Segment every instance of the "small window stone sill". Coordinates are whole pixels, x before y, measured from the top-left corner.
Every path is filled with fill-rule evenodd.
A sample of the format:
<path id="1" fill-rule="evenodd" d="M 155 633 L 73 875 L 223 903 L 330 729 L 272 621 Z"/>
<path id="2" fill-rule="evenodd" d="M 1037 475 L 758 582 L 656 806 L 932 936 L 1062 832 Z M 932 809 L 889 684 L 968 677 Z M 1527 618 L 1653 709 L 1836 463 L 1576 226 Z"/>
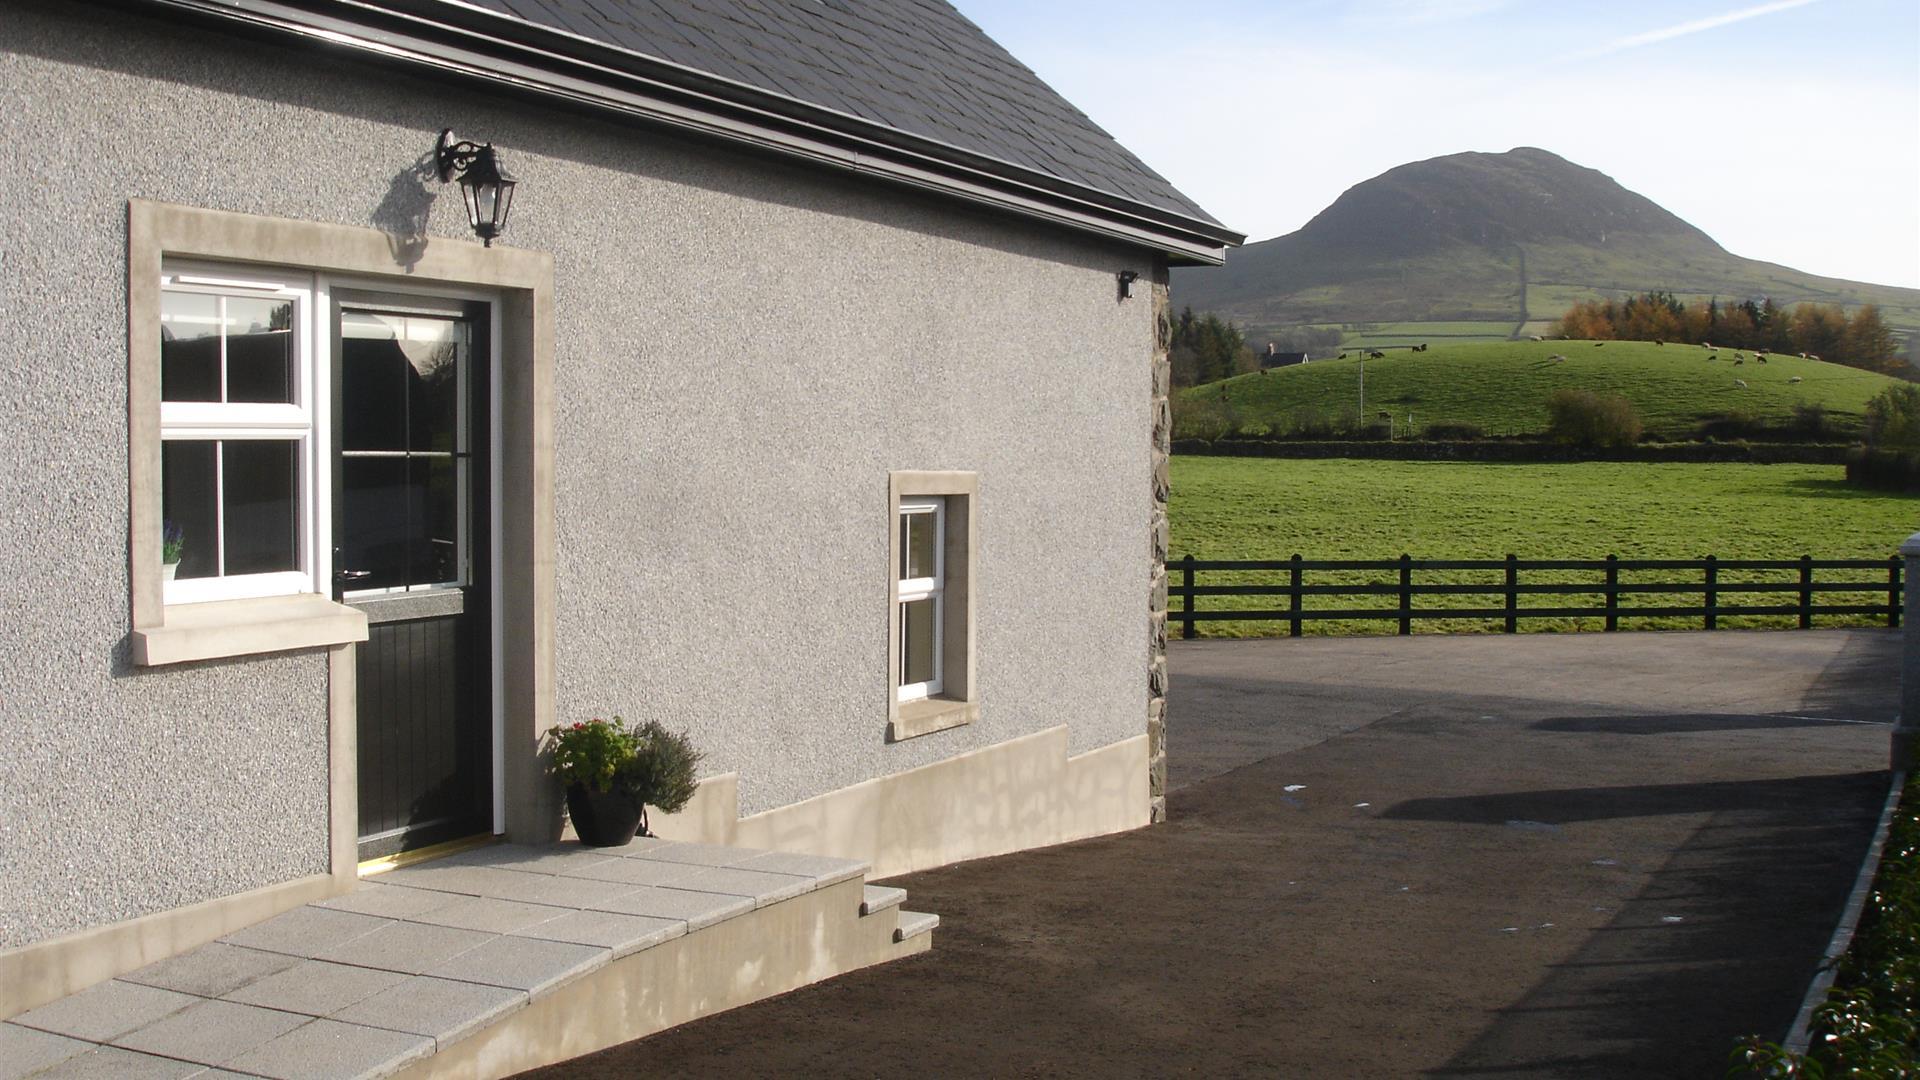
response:
<path id="1" fill-rule="evenodd" d="M 369 637 L 366 614 L 316 594 L 297 595 L 174 605 L 164 608 L 165 625 L 135 629 L 131 636 L 133 662 L 141 666 L 157 666 L 195 661 L 329 646 L 364 641 Z"/>
<path id="2" fill-rule="evenodd" d="M 943 698 L 932 698 L 899 705 L 888 729 L 888 742 L 897 742 L 973 723 L 978 718 L 978 702 Z"/>

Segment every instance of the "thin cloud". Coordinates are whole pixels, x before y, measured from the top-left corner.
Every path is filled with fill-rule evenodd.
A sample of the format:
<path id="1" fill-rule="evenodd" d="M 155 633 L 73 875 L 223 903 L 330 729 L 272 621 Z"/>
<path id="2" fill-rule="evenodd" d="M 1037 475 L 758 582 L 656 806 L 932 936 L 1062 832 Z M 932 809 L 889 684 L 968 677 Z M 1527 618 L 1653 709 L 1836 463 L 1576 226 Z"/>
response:
<path id="1" fill-rule="evenodd" d="M 1581 55 L 1588 57 L 1609 54 L 1659 43 L 1725 26 L 1750 19 L 1810 5 L 1819 0 L 1774 0 L 1768 3 L 1682 23 L 1617 39 Z"/>

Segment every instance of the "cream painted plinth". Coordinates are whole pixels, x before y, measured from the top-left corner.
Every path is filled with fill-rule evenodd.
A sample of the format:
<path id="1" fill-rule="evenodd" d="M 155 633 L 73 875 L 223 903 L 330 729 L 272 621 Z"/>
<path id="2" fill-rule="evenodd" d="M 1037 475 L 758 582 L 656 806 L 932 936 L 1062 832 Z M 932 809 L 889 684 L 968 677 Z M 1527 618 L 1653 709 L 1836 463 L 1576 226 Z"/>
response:
<path id="1" fill-rule="evenodd" d="M 738 778 L 730 773 L 703 781 L 694 800 L 680 814 L 656 816 L 651 827 L 664 838 L 862 859 L 871 863 L 876 878 L 1142 827 L 1149 823 L 1148 740 L 1143 734 L 1076 756 L 1068 756 L 1068 727 L 1060 726 L 908 771 L 878 778 L 745 818 L 738 818 Z"/>
<path id="2" fill-rule="evenodd" d="M 862 917 L 858 915 L 865 882 L 857 877 L 720 923 L 614 961 L 397 1074 L 404 1079 L 459 1078 L 466 1080 L 501 1077 L 590 1053 L 867 966 L 925 951 L 933 941 L 930 933 L 896 943 L 897 908 Z"/>

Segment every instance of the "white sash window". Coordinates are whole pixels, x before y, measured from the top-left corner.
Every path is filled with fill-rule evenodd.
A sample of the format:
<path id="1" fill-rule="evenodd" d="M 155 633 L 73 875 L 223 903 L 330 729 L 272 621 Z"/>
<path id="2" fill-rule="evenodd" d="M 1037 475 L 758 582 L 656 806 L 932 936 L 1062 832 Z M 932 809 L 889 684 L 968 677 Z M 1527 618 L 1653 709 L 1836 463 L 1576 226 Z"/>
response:
<path id="1" fill-rule="evenodd" d="M 169 264 L 162 273 L 160 323 L 163 553 L 165 602 L 182 603 L 317 591 L 315 404 L 317 399 L 314 278 L 223 266 L 201 268 Z"/>
<path id="2" fill-rule="evenodd" d="M 897 700 L 904 702 L 924 699 L 940 694 L 945 686 L 943 676 L 946 506 L 944 498 L 915 498 L 899 505 L 899 557 L 896 613 L 900 668 L 896 674 Z"/>

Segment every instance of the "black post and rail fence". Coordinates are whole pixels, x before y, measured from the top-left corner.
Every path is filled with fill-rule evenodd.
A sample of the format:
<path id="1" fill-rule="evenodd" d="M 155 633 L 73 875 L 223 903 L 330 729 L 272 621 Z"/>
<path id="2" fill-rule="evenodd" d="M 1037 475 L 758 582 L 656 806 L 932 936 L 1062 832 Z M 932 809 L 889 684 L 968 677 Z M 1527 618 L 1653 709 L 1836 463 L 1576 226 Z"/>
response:
<path id="1" fill-rule="evenodd" d="M 1290 636 L 1302 636 L 1306 621 L 1392 621 L 1401 635 L 1411 634 L 1416 621 L 1485 619 L 1509 634 L 1519 632 L 1523 620 L 1598 618 L 1608 632 L 1633 619 L 1698 620 L 1704 629 L 1718 629 L 1722 617 L 1759 616 L 1788 619 L 1801 628 L 1812 628 L 1817 617 L 1867 617 L 1898 628 L 1904 603 L 1902 559 L 1850 559 L 1623 559 L 1613 555 L 1597 560 L 1521 559 L 1514 555 L 1492 560 L 1416 559 L 1407 554 L 1392 560 L 1306 559 L 1297 554 L 1286 560 L 1221 561 L 1186 557 L 1171 564 L 1180 571 L 1169 597 L 1183 638 L 1194 638 L 1201 622 L 1286 622 Z M 1464 598 L 1495 599 L 1498 606 L 1473 606 Z M 1250 601 L 1223 598 L 1254 598 L 1254 607 L 1222 606 Z M 1377 606 L 1352 606 L 1369 598 L 1385 600 Z M 1449 598 L 1462 598 L 1462 606 L 1444 606 Z"/>

